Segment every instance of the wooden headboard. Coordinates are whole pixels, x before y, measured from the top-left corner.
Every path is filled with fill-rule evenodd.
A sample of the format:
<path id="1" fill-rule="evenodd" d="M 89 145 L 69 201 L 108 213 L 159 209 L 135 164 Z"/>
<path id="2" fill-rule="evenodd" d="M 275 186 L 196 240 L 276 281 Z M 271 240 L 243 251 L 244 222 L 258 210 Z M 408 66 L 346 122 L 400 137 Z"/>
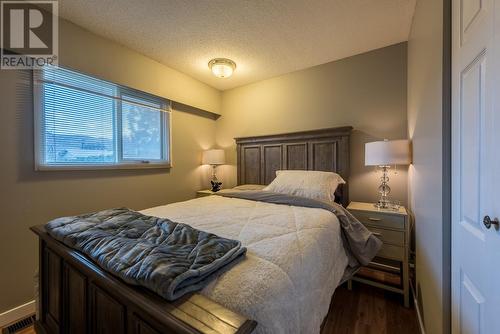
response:
<path id="1" fill-rule="evenodd" d="M 274 179 L 276 170 L 311 170 L 336 172 L 346 180 L 349 176 L 349 153 L 351 126 L 341 127 L 282 134 L 235 138 L 237 146 L 237 179 L 238 185 L 245 184 L 260 184 L 267 185 Z M 349 203 L 347 184 L 339 187 L 336 193 L 336 200 L 345 206 Z"/>

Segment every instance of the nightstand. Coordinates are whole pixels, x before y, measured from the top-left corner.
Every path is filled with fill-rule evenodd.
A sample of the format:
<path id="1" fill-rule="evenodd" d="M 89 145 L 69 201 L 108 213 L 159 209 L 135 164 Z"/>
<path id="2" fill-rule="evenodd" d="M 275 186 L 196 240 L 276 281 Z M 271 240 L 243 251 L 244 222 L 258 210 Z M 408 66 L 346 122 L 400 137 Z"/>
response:
<path id="1" fill-rule="evenodd" d="M 197 198 L 201 197 L 210 196 L 215 194 L 215 192 L 213 192 L 209 189 L 205 189 L 207 190 L 200 190 L 196 192 L 196 196 Z"/>
<path id="2" fill-rule="evenodd" d="M 371 285 L 391 291 L 403 294 L 404 298 L 404 306 L 409 308 L 409 260 L 410 238 L 410 225 L 407 212 L 404 207 L 400 207 L 398 211 L 381 209 L 376 208 L 372 203 L 351 202 L 347 209 L 352 214 L 380 239 L 384 243 L 376 257 L 367 267 L 361 269 L 352 279 L 352 280 Z M 351 288 L 351 281 L 348 281 L 349 288 Z M 399 278 L 395 283 L 394 277 Z"/>

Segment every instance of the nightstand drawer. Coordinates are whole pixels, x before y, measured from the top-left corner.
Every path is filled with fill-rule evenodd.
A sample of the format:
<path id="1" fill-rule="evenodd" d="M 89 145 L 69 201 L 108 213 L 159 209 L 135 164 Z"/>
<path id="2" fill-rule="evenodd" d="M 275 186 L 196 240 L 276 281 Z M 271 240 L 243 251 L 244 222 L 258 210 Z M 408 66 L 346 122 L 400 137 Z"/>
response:
<path id="1" fill-rule="evenodd" d="M 371 226 L 367 226 L 368 229 L 378 238 L 386 244 L 387 243 L 388 244 L 400 246 L 404 246 L 405 244 L 405 233 L 402 231 L 398 231 L 382 229 L 376 228 Z"/>
<path id="2" fill-rule="evenodd" d="M 403 230 L 405 229 L 405 217 L 397 215 L 384 214 L 377 212 L 373 212 L 355 211 L 354 214 L 358 220 L 364 224 L 371 225 L 375 225 L 378 227 L 384 227 Z"/>
<path id="3" fill-rule="evenodd" d="M 404 259 L 404 252 L 405 248 L 404 247 L 387 244 L 384 243 L 382 247 L 378 253 L 377 252 L 377 256 L 385 258 L 390 259 L 401 261 L 405 260 Z"/>

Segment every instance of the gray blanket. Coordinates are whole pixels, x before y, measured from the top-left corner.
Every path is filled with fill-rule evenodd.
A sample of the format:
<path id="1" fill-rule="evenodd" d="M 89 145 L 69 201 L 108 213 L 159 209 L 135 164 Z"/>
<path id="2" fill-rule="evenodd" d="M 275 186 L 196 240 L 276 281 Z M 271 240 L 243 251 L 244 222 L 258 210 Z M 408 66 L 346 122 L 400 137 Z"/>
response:
<path id="1" fill-rule="evenodd" d="M 368 264 L 381 248 L 382 242 L 377 238 L 370 231 L 342 206 L 336 203 L 330 202 L 324 202 L 307 198 L 257 190 L 247 190 L 243 191 L 231 190 L 224 190 L 216 193 L 221 196 L 278 204 L 324 209 L 329 211 L 336 215 L 340 223 L 342 234 L 342 238 L 349 262 L 343 277 L 343 281 L 349 279 L 360 267 Z"/>
<path id="2" fill-rule="evenodd" d="M 72 248 L 81 251 L 97 263 L 105 270 L 119 277 L 129 284 L 144 286 L 168 300 L 174 300 L 189 292 L 195 291 L 204 287 L 215 272 L 243 255 L 246 251 L 239 241 L 224 238 L 192 228 L 188 225 L 173 222 L 169 220 L 145 215 L 125 208 L 106 210 L 89 214 L 55 219 L 46 225 L 46 229 L 51 236 Z"/>

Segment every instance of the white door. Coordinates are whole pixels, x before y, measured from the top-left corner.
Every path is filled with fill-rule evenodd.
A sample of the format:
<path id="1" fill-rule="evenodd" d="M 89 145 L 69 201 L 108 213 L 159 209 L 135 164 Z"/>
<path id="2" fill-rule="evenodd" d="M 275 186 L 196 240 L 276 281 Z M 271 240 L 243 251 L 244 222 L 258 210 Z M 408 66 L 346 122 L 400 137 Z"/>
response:
<path id="1" fill-rule="evenodd" d="M 500 231 L 494 221 L 500 217 L 500 74 L 500 0 L 453 0 L 452 7 L 452 177 L 452 328 L 453 334 L 466 333 L 476 333 L 489 334 L 500 333 Z M 487 215 L 493 224 L 489 227 Z"/>

